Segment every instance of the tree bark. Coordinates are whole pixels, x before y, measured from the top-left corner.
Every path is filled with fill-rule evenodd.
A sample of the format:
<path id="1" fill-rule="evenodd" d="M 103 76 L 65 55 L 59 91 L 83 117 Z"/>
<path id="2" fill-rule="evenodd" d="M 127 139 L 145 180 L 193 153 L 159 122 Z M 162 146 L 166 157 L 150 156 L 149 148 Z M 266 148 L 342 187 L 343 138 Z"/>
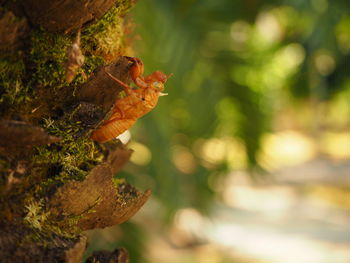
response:
<path id="1" fill-rule="evenodd" d="M 129 159 L 132 151 L 117 140 L 102 144 L 90 140 L 90 133 L 109 117 L 122 88 L 104 72 L 107 71 L 126 83 L 130 82 L 129 61 L 122 57 L 127 48 L 127 37 L 124 33 L 125 14 L 135 2 L 131 0 L 92 0 L 88 1 L 66 0 L 34 0 L 22 1 L 2 0 L 0 11 L 0 199 L 0 262 L 80 262 L 86 247 L 86 238 L 82 231 L 110 226 L 126 221 L 138 211 L 150 196 L 150 191 L 140 192 L 122 179 L 114 177 Z M 128 262 L 128 252 L 124 249 L 117 249 L 112 252 L 95 252 L 86 262 Z"/>

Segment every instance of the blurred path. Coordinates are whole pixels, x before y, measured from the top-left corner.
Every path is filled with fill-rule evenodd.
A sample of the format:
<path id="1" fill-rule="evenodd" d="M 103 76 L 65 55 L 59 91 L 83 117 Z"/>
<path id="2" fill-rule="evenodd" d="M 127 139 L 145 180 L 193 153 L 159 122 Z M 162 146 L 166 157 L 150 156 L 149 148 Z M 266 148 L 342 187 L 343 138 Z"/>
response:
<path id="1" fill-rule="evenodd" d="M 299 166 L 286 168 L 275 173 L 274 180 L 256 185 L 248 181 L 246 176 L 241 173 L 233 173 L 225 184 L 223 191 L 223 198 L 225 205 L 217 204 L 212 212 L 212 221 L 207 223 L 204 236 L 212 242 L 222 245 L 234 254 L 245 254 L 257 262 L 280 263 L 350 263 L 350 212 L 349 207 L 350 179 L 350 163 L 338 163 L 323 159 L 317 159 Z"/>

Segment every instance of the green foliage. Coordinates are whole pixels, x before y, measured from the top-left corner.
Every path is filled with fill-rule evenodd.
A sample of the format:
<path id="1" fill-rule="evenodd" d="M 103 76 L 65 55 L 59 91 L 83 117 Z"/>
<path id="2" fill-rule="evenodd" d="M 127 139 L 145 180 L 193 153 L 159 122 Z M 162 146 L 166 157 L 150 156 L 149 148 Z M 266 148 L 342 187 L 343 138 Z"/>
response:
<path id="1" fill-rule="evenodd" d="M 222 0 L 218 1 L 205 0 L 201 1 L 143 0 L 136 5 L 134 15 L 140 37 L 138 56 L 144 61 L 146 75 L 158 69 L 175 75 L 164 85 L 169 96 L 160 98 L 158 105 L 152 112 L 138 121 L 131 131 L 134 139 L 150 148 L 152 160 L 147 164 L 132 165 L 129 171 L 123 174 L 131 181 L 146 188 L 153 188 L 154 197 L 161 203 L 166 215 L 162 219 L 169 219 L 179 207 L 195 207 L 205 212 L 213 203 L 212 199 L 219 185 L 230 171 L 249 168 L 253 171 L 264 164 L 261 154 L 261 143 L 265 135 L 274 130 L 281 129 L 282 122 L 276 123 L 276 117 L 280 117 L 281 112 L 286 111 L 283 116 L 288 119 L 290 112 L 297 112 L 307 118 L 309 113 L 301 112 L 300 105 L 311 105 L 314 112 L 323 112 L 329 103 L 337 103 L 337 108 L 331 112 L 345 123 L 341 128 L 348 131 L 348 118 L 350 107 L 347 101 L 349 90 L 350 18 L 348 11 L 350 6 L 348 1 L 307 0 L 293 0 L 243 1 Z M 140 252 L 146 240 L 136 243 L 133 236 L 131 243 L 123 242 L 131 252 L 136 254 L 132 262 L 147 262 Z M 301 121 L 293 120 L 298 128 L 310 133 L 315 132 Z M 327 116 L 315 116 L 324 119 L 320 126 L 322 130 L 328 128 Z M 306 119 L 308 124 L 316 122 L 312 119 Z M 127 234 L 130 226 L 124 227 Z"/>
<path id="2" fill-rule="evenodd" d="M 252 170 L 259 169 L 263 162 L 260 158 L 261 142 L 264 135 L 274 129 L 273 121 L 280 112 L 287 109 L 297 109 L 300 102 L 307 103 L 311 100 L 317 103 L 333 101 L 337 93 L 347 91 L 350 45 L 349 16 L 347 12 L 350 6 L 346 1 L 258 1 L 248 5 L 243 1 L 145 1 L 138 3 L 134 10 L 137 31 L 141 36 L 139 57 L 144 61 L 146 74 L 158 69 L 175 75 L 166 83 L 166 91 L 170 96 L 160 98 L 157 108 L 148 115 L 138 121 L 132 132 L 135 139 L 149 147 L 152 154 L 152 160 L 146 168 L 153 180 L 149 187 L 154 187 L 154 193 L 170 211 L 183 206 L 196 206 L 204 210 L 213 193 L 212 182 L 219 180 L 216 176 L 234 169 L 250 168 Z M 187 172 L 175 162 L 181 157 L 176 150 L 180 147 L 187 149 L 187 159 L 191 159 L 191 172 Z M 217 141 L 223 155 L 215 160 L 208 157 L 207 152 L 214 153 L 216 148 L 205 151 L 213 138 Z M 233 140 L 238 147 L 225 150 L 225 138 Z M 227 154 L 239 151 L 241 155 L 236 158 L 242 162 L 238 165 Z M 181 198 L 174 197 L 168 192 L 176 192 Z M 143 175 L 145 167 L 139 167 L 140 171 Z"/>
<path id="3" fill-rule="evenodd" d="M 144 230 L 138 225 L 134 223 L 130 222 L 127 222 L 123 223 L 123 230 L 122 241 L 117 245 L 121 247 L 126 247 L 130 255 L 130 261 L 133 262 L 147 262 L 143 253 L 145 251 L 146 243 L 147 238 Z"/>

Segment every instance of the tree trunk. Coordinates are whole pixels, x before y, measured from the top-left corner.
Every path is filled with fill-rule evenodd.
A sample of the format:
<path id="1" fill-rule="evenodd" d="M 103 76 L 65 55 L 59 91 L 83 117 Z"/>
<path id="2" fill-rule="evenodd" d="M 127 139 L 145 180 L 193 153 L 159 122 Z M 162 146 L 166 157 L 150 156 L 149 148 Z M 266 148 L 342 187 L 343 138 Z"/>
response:
<path id="1" fill-rule="evenodd" d="M 22 1 L 0 0 L 0 143 L 0 262 L 80 262 L 86 247 L 86 238 L 82 231 L 119 224 L 129 219 L 148 199 L 150 191 L 141 193 L 122 179 L 113 178 L 128 160 L 132 152 L 118 141 L 101 144 L 90 140 L 90 133 L 110 116 L 119 92 L 123 89 L 104 72 L 107 71 L 126 83 L 130 82 L 128 60 L 120 56 L 126 53 L 127 48 L 125 13 L 134 5 L 134 0 L 30 0 Z M 95 252 L 86 262 L 129 262 L 126 249 L 117 249 L 112 252 Z"/>

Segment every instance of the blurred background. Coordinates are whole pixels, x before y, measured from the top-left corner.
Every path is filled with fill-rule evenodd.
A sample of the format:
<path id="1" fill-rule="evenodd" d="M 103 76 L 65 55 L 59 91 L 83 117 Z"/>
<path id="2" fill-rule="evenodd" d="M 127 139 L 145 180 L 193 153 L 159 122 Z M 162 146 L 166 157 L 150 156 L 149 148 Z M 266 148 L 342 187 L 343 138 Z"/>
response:
<path id="1" fill-rule="evenodd" d="M 90 251 L 98 249 L 113 249 L 122 245 L 130 251 L 131 262 L 174 263 L 222 263 L 226 262 L 253 263 L 350 263 L 350 32 L 350 1 L 341 0 L 143 0 L 137 3 L 130 15 L 135 26 L 133 39 L 135 55 L 144 61 L 146 74 L 158 70 L 174 74 L 165 85 L 169 96 L 161 97 L 158 106 L 151 113 L 139 120 L 131 130 L 130 148 L 135 150 L 130 163 L 119 176 L 141 189 L 153 189 L 153 197 L 132 220 L 119 226 L 90 232 Z"/>

